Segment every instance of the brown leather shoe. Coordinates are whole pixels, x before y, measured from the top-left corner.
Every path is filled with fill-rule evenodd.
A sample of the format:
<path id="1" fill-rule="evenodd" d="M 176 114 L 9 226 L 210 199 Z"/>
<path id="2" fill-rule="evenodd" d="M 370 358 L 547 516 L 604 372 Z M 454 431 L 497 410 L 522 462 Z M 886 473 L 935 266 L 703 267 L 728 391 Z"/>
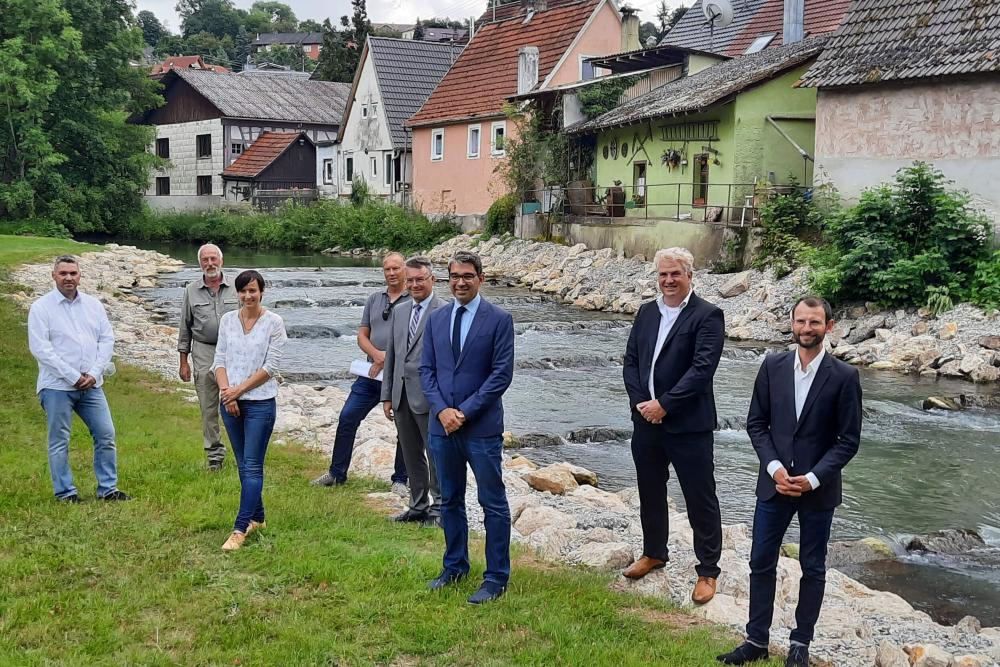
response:
<path id="1" fill-rule="evenodd" d="M 665 561 L 646 556 L 643 556 L 627 568 L 622 573 L 624 577 L 632 579 L 640 579 L 653 570 L 665 567 Z"/>
<path id="2" fill-rule="evenodd" d="M 693 601 L 697 604 L 704 604 L 710 601 L 716 593 L 717 579 L 709 577 L 699 576 L 691 596 Z"/>

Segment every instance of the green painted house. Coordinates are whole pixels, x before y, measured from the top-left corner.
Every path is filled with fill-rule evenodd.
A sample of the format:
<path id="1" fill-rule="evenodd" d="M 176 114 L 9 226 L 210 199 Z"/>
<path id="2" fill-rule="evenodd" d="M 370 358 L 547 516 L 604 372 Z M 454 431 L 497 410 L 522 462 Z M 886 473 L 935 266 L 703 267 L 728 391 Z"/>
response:
<path id="1" fill-rule="evenodd" d="M 580 136 L 591 135 L 594 148 L 593 184 L 609 215 L 616 216 L 718 222 L 750 222 L 756 184 L 808 185 L 812 183 L 816 101 L 816 90 L 796 87 L 799 80 L 820 53 L 826 38 L 818 37 L 719 62 L 631 99 L 601 116 L 567 127 L 567 132 Z"/>

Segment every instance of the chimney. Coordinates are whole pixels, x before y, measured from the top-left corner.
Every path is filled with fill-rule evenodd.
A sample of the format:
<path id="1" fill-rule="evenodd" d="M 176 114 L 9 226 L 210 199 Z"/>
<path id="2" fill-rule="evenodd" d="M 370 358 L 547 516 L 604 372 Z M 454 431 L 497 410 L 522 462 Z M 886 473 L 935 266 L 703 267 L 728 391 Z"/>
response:
<path id="1" fill-rule="evenodd" d="M 784 0 L 783 31 L 783 46 L 804 40 L 804 0 Z"/>
<path id="2" fill-rule="evenodd" d="M 636 10 L 626 5 L 621 8 L 622 19 L 621 26 L 621 39 L 620 48 L 621 52 L 627 52 L 639 49 L 641 45 L 639 38 L 640 21 L 637 15 Z"/>
<path id="3" fill-rule="evenodd" d="M 532 46 L 524 46 L 519 49 L 518 54 L 518 82 L 517 91 L 518 95 L 531 91 L 538 82 L 538 75 L 539 53 L 538 47 Z"/>

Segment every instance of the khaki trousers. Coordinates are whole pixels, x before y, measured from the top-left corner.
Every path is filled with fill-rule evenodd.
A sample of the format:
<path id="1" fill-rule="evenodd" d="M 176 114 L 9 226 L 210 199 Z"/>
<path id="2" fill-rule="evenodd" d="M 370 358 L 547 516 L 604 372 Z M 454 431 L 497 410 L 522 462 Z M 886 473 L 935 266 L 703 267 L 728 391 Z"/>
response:
<path id="1" fill-rule="evenodd" d="M 221 442 L 220 415 L 219 411 L 220 403 L 219 389 L 214 373 L 209 370 L 213 362 L 216 346 L 192 340 L 191 347 L 191 362 L 194 386 L 198 395 L 202 419 L 202 428 L 205 453 L 209 464 L 221 464 L 225 456 L 225 447 Z"/>

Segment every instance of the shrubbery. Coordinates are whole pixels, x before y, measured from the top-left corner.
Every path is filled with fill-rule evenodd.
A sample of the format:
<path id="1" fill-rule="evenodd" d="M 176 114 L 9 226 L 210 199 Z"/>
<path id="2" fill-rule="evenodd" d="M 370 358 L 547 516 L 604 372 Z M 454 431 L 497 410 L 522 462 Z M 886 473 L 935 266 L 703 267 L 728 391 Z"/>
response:
<path id="1" fill-rule="evenodd" d="M 142 239 L 206 242 L 262 248 L 316 250 L 339 246 L 345 249 L 362 248 L 388 248 L 405 252 L 428 248 L 458 232 L 450 221 L 431 221 L 421 214 L 390 204 L 372 201 L 358 207 L 331 201 L 321 201 L 307 206 L 289 206 L 270 213 L 217 210 L 194 213 L 148 213 L 114 230 L 118 236 Z"/>
<path id="2" fill-rule="evenodd" d="M 753 263 L 753 267 L 761 270 L 771 268 L 775 276 L 779 278 L 789 273 L 800 264 L 808 247 L 803 239 L 818 236 L 823 220 L 823 215 L 803 190 L 795 189 L 792 193 L 771 197 L 760 208 L 762 231 L 760 253 Z"/>
<path id="3" fill-rule="evenodd" d="M 507 233 L 513 233 L 518 199 L 514 194 L 508 194 L 496 199 L 487 211 L 484 232 L 488 235 L 492 236 Z"/>

